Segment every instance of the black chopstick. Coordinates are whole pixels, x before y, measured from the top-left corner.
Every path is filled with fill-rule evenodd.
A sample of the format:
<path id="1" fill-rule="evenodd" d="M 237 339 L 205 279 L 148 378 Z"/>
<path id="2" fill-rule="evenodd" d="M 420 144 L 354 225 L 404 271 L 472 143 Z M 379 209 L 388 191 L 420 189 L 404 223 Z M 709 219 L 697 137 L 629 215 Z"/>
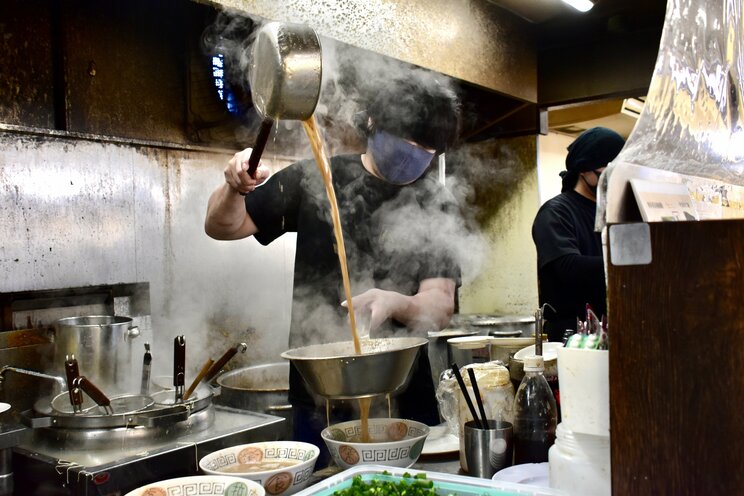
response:
<path id="1" fill-rule="evenodd" d="M 476 378 L 473 368 L 468 368 L 468 372 L 476 399 L 477 404 L 481 415 L 481 423 L 484 429 L 488 429 L 488 422 L 483 403 L 480 394 L 479 389 Z"/>
<path id="2" fill-rule="evenodd" d="M 470 410 L 476 424 L 480 430 L 484 428 L 480 420 L 470 397 L 458 367 L 456 363 L 452 363 L 451 368 L 457 380 L 467 404 Z"/>

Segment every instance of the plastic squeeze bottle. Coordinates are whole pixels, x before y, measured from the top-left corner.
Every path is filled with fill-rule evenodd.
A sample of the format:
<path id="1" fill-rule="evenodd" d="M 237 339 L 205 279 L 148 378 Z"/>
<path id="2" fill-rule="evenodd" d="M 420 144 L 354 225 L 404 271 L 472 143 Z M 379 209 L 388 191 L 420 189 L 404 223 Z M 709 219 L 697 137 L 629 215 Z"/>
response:
<path id="1" fill-rule="evenodd" d="M 529 356 L 524 359 L 524 376 L 516 393 L 513 409 L 514 417 L 514 464 L 548 462 L 548 450 L 555 442 L 557 419 L 557 409 L 555 399 L 548 383 L 543 374 L 544 368 L 543 356 Z"/>

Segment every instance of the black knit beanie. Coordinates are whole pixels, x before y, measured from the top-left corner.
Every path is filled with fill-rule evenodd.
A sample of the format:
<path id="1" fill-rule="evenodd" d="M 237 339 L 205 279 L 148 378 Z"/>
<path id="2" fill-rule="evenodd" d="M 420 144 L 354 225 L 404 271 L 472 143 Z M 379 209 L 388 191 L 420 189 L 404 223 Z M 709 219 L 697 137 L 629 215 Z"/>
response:
<path id="1" fill-rule="evenodd" d="M 561 172 L 562 182 L 562 192 L 573 189 L 579 177 L 579 173 L 595 170 L 606 166 L 615 159 L 625 144 L 625 140 L 615 131 L 602 127 L 595 127 L 585 131 L 567 147 L 569 153 L 566 158 L 566 170 Z"/>

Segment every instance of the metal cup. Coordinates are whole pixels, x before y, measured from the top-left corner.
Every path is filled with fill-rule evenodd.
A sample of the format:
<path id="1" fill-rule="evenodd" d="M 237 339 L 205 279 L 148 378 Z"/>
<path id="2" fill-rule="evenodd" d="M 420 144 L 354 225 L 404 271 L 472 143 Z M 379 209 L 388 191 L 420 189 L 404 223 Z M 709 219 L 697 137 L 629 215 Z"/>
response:
<path id="1" fill-rule="evenodd" d="M 512 462 L 513 446 L 512 436 L 513 432 L 513 427 L 511 423 L 505 421 L 487 420 L 488 429 L 481 429 L 475 421 L 467 421 L 464 426 L 464 443 L 466 460 L 469 474 L 473 476 L 490 479 L 495 473 L 504 468 L 511 466 Z"/>

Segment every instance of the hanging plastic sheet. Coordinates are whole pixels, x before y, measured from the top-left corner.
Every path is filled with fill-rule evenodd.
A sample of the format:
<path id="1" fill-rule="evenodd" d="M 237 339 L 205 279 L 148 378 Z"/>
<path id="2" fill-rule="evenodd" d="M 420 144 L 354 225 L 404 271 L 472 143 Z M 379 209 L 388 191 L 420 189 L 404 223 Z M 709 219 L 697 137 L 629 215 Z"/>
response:
<path id="1" fill-rule="evenodd" d="M 624 148 L 602 177 L 598 204 L 597 227 L 600 231 L 606 224 L 638 220 L 638 205 L 630 181 L 671 185 L 686 184 L 695 214 L 660 220 L 683 220 L 717 218 L 744 218 L 744 104 L 742 97 L 744 74 L 744 25 L 742 21 L 742 2 L 738 0 L 668 0 L 665 22 L 655 69 L 643 111 Z"/>

